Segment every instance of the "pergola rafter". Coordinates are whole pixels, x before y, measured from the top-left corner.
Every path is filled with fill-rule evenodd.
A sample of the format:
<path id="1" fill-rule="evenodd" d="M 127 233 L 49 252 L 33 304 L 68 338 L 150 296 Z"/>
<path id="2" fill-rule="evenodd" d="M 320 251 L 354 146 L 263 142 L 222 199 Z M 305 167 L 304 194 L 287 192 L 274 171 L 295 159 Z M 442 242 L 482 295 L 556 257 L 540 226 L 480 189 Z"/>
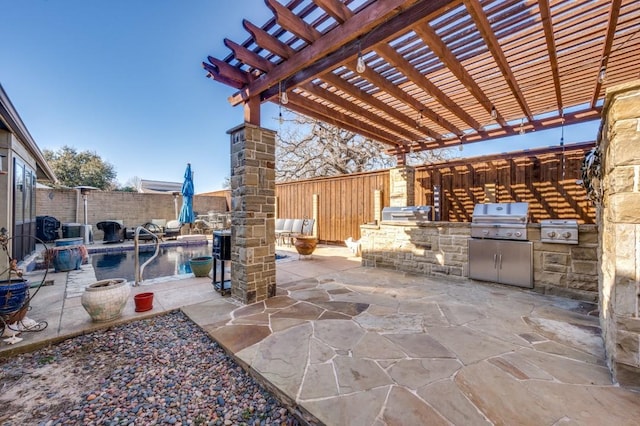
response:
<path id="1" fill-rule="evenodd" d="M 203 64 L 208 76 L 239 91 L 229 99 L 232 105 L 245 104 L 245 119 L 259 121 L 259 113 L 249 113 L 265 101 L 278 103 L 282 90 L 289 95 L 288 109 L 337 125 L 388 145 L 389 151 L 399 157 L 412 150 L 434 149 L 513 135 L 523 131 L 542 130 L 562 125 L 599 119 L 604 87 L 637 78 L 640 66 L 640 2 L 632 0 L 434 0 L 264 0 L 274 17 L 260 27 L 244 20 L 242 24 L 251 37 L 242 44 L 224 39 L 232 54 L 222 60 L 211 57 Z M 367 67 L 357 73 L 356 62 L 361 55 Z M 600 69 L 606 70 L 606 82 L 599 79 Z"/>

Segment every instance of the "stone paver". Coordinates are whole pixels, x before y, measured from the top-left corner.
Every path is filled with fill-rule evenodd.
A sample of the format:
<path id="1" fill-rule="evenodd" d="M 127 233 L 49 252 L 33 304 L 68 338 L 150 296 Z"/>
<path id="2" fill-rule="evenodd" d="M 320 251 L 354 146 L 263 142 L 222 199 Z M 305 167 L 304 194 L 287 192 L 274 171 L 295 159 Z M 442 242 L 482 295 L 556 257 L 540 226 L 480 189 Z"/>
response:
<path id="1" fill-rule="evenodd" d="M 377 426 L 439 424 L 470 425 L 505 424 L 531 425 L 590 424 L 636 425 L 640 416 L 640 394 L 613 384 L 605 362 L 597 316 L 589 315 L 598 309 L 592 304 L 535 293 L 514 287 L 414 276 L 388 270 L 364 268 L 343 249 L 318 247 L 313 258 L 277 264 L 278 296 L 246 307 L 213 291 L 209 279 L 188 279 L 133 288 L 133 292 L 152 291 L 157 294 L 152 312 L 136 313 L 131 299 L 120 321 L 130 321 L 179 307 L 234 355 L 238 361 L 305 412 L 327 425 L 373 425 Z M 30 347 L 28 340 L 46 341 L 115 324 L 93 324 L 80 304 L 80 297 L 65 295 L 64 274 L 55 274 L 55 285 L 42 289 L 41 304 L 36 297 L 30 317 L 46 316 L 51 326 L 43 333 L 35 333 L 16 346 L 18 350 Z M 0 351 L 9 353 L 14 349 L 3 345 Z"/>

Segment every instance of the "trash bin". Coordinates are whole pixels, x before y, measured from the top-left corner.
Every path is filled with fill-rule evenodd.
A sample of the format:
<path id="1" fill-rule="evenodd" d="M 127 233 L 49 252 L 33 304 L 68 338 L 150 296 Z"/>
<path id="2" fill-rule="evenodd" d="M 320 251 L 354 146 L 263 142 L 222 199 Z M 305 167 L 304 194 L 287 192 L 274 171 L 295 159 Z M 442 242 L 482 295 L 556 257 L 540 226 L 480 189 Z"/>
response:
<path id="1" fill-rule="evenodd" d="M 82 224 L 78 223 L 66 223 L 62 225 L 62 230 L 63 238 L 68 238 L 83 237 L 82 234 Z"/>

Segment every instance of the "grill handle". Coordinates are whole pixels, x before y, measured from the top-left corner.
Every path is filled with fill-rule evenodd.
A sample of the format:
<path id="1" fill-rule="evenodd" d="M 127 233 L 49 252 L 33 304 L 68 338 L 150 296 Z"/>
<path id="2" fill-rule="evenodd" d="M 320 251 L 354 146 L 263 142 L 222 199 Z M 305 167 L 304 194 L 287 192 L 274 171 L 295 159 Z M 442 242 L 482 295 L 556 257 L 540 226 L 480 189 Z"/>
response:
<path id="1" fill-rule="evenodd" d="M 501 271 L 502 267 L 502 254 L 500 254 L 499 257 L 499 268 Z"/>
<path id="2" fill-rule="evenodd" d="M 497 267 L 497 254 L 494 253 L 494 269 L 498 268 Z"/>

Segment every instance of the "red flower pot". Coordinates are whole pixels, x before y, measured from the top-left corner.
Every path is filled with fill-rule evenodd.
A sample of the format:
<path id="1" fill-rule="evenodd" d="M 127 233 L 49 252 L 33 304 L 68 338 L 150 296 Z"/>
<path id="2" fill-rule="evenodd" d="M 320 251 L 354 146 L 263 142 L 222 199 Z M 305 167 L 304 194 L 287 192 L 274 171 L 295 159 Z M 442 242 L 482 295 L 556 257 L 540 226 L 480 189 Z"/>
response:
<path id="1" fill-rule="evenodd" d="M 135 312 L 143 312 L 151 310 L 153 307 L 153 300 L 154 292 L 144 292 L 146 293 L 141 293 L 134 296 L 135 308 Z"/>

